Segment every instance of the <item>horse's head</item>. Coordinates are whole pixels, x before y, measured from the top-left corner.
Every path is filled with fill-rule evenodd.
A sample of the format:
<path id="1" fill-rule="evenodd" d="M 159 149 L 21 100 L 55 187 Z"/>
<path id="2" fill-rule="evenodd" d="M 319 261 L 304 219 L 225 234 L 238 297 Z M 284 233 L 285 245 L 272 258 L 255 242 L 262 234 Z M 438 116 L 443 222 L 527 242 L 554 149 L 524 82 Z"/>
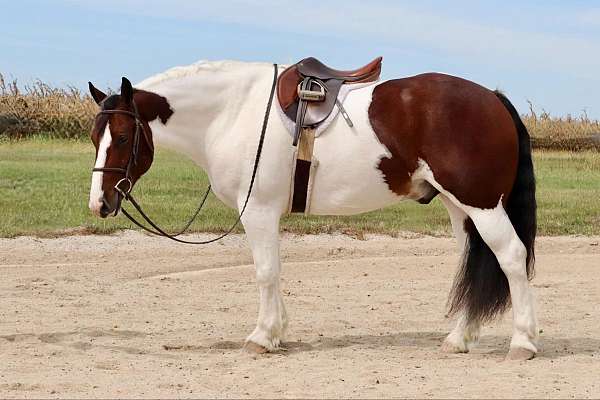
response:
<path id="1" fill-rule="evenodd" d="M 121 94 L 108 96 L 89 83 L 89 87 L 92 97 L 100 107 L 91 134 L 91 138 L 96 150 L 96 159 L 92 174 L 92 180 L 89 203 L 90 210 L 95 214 L 103 218 L 117 214 L 122 200 L 125 193 L 129 193 L 138 179 L 149 169 L 152 163 L 154 150 L 151 131 L 148 122 L 152 120 L 142 110 L 142 106 L 147 106 L 148 101 L 143 98 L 148 92 L 138 91 L 134 89 L 128 79 L 122 77 Z"/>

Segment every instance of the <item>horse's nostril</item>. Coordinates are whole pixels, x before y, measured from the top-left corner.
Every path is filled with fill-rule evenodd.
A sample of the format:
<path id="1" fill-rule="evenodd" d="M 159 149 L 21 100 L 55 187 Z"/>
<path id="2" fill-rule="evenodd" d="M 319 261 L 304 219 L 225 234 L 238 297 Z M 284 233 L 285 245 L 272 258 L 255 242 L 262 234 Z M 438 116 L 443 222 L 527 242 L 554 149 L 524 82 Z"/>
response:
<path id="1" fill-rule="evenodd" d="M 105 198 L 102 198 L 102 205 L 100 209 L 100 214 L 102 217 L 106 217 L 111 211 L 111 207 Z"/>

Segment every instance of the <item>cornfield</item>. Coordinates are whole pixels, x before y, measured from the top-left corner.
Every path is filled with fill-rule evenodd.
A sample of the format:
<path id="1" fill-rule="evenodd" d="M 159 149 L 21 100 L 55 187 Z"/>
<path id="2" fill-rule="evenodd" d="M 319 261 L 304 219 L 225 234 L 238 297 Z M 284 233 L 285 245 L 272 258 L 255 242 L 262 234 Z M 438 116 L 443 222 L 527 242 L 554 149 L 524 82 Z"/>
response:
<path id="1" fill-rule="evenodd" d="M 529 101 L 529 113 L 521 116 L 529 131 L 530 135 L 534 138 L 550 140 L 557 142 L 572 139 L 596 138 L 600 138 L 600 121 L 590 119 L 584 109 L 581 115 L 577 117 L 569 115 L 565 117 L 554 117 L 544 110 L 538 115 L 534 109 L 533 104 Z"/>
<path id="2" fill-rule="evenodd" d="M 97 107 L 91 97 L 81 93 L 76 87 L 55 88 L 39 80 L 32 84 L 20 89 L 16 81 L 7 82 L 0 73 L 0 137 L 19 138 L 40 134 L 58 138 L 78 138 L 86 136 L 89 132 Z M 543 110 L 538 114 L 531 103 L 529 113 L 521 116 L 532 137 L 534 145 L 553 148 L 582 148 L 580 143 L 590 143 L 596 147 L 600 141 L 600 121 L 590 119 L 584 111 L 579 117 L 559 117 L 553 116 Z"/>
<path id="3" fill-rule="evenodd" d="M 76 87 L 60 88 L 55 88 L 38 80 L 31 85 L 25 86 L 22 91 L 15 81 L 7 82 L 0 73 L 0 137 L 20 138 L 38 134 L 42 134 L 58 138 L 77 138 L 89 133 L 94 115 L 98 108 L 90 96 L 82 94 Z"/>

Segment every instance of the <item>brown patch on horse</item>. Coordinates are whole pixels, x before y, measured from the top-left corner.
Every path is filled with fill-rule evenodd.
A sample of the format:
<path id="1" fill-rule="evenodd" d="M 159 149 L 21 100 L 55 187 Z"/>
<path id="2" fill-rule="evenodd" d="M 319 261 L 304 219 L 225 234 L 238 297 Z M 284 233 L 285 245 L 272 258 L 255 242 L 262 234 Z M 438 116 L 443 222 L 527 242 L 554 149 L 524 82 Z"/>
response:
<path id="1" fill-rule="evenodd" d="M 134 93 L 133 97 L 137 107 L 140 118 L 144 127 L 143 134 L 146 141 L 150 146 L 153 153 L 154 148 L 152 135 L 152 131 L 148 123 L 158 118 L 164 126 L 168 121 L 174 112 L 171 107 L 166 98 L 155 93 L 138 89 L 134 89 Z"/>
<path id="2" fill-rule="evenodd" d="M 144 121 L 149 122 L 159 118 L 162 123 L 166 125 L 169 119 L 173 114 L 174 112 L 171 107 L 166 98 L 155 93 L 137 89 L 134 89 L 134 97 L 140 116 Z"/>
<path id="3" fill-rule="evenodd" d="M 379 140 L 391 152 L 391 157 L 382 158 L 378 166 L 391 190 L 400 195 L 407 195 L 411 189 L 411 175 L 418 167 L 418 160 L 422 159 L 429 165 L 437 182 L 464 204 L 480 208 L 495 208 L 502 195 L 504 202 L 508 198 L 516 175 L 518 155 L 518 136 L 512 117 L 494 92 L 467 80 L 443 74 L 429 73 L 407 78 L 387 81 L 374 88 L 371 104 L 368 111 L 371 124 Z"/>

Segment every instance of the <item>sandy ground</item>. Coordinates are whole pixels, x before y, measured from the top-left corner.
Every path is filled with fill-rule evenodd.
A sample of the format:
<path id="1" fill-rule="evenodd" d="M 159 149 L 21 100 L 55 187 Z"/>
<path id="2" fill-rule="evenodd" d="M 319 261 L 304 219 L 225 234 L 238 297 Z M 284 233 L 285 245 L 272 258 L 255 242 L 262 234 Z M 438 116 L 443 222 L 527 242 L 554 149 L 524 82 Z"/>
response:
<path id="1" fill-rule="evenodd" d="M 201 247 L 183 246 L 130 231 L 114 236 L 80 236 L 51 239 L 20 238 L 0 240 L 0 397 L 272 397 L 600 397 L 600 238 L 580 237 L 541 238 L 538 247 L 537 276 L 534 282 L 545 351 L 530 362 L 503 362 L 511 330 L 509 316 L 484 329 L 481 343 L 472 354 L 450 355 L 439 352 L 440 343 L 453 323 L 444 316 L 446 298 L 458 259 L 452 239 L 425 237 L 394 238 L 374 235 L 362 241 L 345 236 L 284 236 L 282 249 L 284 263 L 283 286 L 290 322 L 285 351 L 257 357 L 240 351 L 244 337 L 253 329 L 257 313 L 257 296 L 250 254 L 242 236 L 231 237 L 218 244 Z"/>

